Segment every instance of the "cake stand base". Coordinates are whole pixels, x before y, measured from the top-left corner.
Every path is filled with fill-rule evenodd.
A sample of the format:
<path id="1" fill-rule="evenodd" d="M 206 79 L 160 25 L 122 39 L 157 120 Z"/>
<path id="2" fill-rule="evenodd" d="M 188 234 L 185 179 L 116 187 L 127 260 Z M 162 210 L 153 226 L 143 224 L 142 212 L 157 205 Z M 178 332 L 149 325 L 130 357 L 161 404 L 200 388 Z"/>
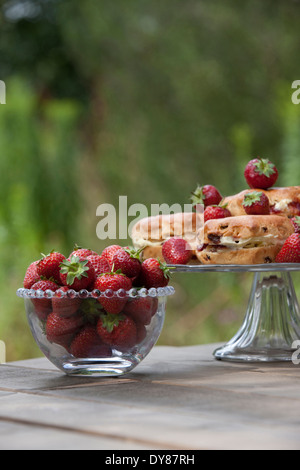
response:
<path id="1" fill-rule="evenodd" d="M 242 362 L 259 362 L 292 361 L 293 352 L 300 346 L 300 311 L 291 275 L 288 271 L 277 273 L 270 273 L 266 276 L 263 272 L 255 272 L 251 292 L 245 317 L 243 324 L 235 336 L 224 346 L 214 351 L 214 357 L 219 360 Z"/>

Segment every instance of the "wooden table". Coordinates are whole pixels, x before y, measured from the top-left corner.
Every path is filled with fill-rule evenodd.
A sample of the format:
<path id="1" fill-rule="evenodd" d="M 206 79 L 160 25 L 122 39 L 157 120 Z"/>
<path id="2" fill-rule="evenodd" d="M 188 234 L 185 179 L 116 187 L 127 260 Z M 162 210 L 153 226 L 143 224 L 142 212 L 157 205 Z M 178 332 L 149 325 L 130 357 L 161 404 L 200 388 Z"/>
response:
<path id="1" fill-rule="evenodd" d="M 183 347 L 157 346 L 135 370 L 123 377 L 106 378 L 68 377 L 58 370 L 45 357 L 0 365 L 0 450 L 23 449 L 67 449 L 119 451 L 136 450 L 170 450 L 174 454 L 177 450 L 186 451 L 208 449 L 300 449 L 300 367 L 291 363 L 261 364 L 245 364 L 217 361 L 211 354 L 218 344 Z"/>

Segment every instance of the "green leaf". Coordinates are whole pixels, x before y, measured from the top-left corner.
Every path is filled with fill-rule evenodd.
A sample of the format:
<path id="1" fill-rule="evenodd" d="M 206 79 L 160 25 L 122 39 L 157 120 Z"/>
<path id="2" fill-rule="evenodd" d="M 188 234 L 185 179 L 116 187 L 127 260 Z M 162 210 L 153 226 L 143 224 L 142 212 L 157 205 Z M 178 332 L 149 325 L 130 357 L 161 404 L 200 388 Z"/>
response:
<path id="1" fill-rule="evenodd" d="M 261 197 L 263 193 L 262 192 L 254 191 L 249 193 L 248 193 L 244 196 L 243 205 L 248 207 L 249 206 L 256 202 L 259 202 Z"/>
<path id="2" fill-rule="evenodd" d="M 260 160 L 253 165 L 256 167 L 256 172 L 260 175 L 264 175 L 268 177 L 275 173 L 275 165 L 267 159 L 263 159 L 258 159 Z"/>
<path id="3" fill-rule="evenodd" d="M 196 191 L 191 192 L 191 197 L 190 199 L 193 205 L 202 204 L 204 204 L 205 196 L 203 193 L 203 187 L 198 184 L 196 189 L 194 190 Z"/>
<path id="4" fill-rule="evenodd" d="M 113 331 L 114 327 L 118 327 L 120 321 L 124 320 L 125 318 L 126 317 L 122 314 L 114 314 L 104 313 L 100 315 L 102 322 L 104 328 L 110 333 Z"/>
<path id="5" fill-rule="evenodd" d="M 66 280 L 68 285 L 72 285 L 75 279 L 79 280 L 83 277 L 88 277 L 89 266 L 87 265 L 89 260 L 81 260 L 77 255 L 72 255 L 70 259 L 65 259 L 60 265 L 61 269 L 60 269 L 62 274 L 67 274 Z"/>

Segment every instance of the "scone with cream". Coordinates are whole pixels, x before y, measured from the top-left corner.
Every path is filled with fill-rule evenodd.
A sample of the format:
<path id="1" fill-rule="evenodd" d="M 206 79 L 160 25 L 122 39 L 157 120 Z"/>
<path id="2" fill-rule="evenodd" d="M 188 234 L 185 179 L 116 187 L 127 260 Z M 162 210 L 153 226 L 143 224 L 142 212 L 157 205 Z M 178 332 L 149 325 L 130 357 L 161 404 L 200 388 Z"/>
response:
<path id="1" fill-rule="evenodd" d="M 278 215 L 284 215 L 290 218 L 296 216 L 300 215 L 300 186 L 291 186 L 289 187 L 284 187 L 272 188 L 267 190 L 259 189 L 246 189 L 235 195 L 230 196 L 223 198 L 222 204 L 226 204 L 226 208 L 230 211 L 233 216 L 238 216 L 246 214 L 243 204 L 244 197 L 248 192 L 259 191 L 265 193 L 269 200 L 271 214 Z"/>
<path id="2" fill-rule="evenodd" d="M 197 234 L 203 225 L 203 214 L 196 212 L 181 212 L 183 213 L 167 214 L 168 215 L 162 214 L 141 219 L 133 227 L 131 233 L 131 237 L 133 245 L 136 249 L 142 249 L 142 255 L 143 259 L 150 258 L 158 258 L 164 260 L 162 253 L 162 246 L 165 241 L 171 237 L 177 236 L 182 238 L 188 242 L 193 252 L 194 258 L 197 261 L 195 254 L 198 242 L 197 239 Z"/>
<path id="3" fill-rule="evenodd" d="M 199 244 L 196 254 L 199 261 L 203 264 L 261 264 L 274 262 L 286 238 L 294 232 L 294 228 L 292 222 L 286 217 L 275 215 L 245 215 L 208 220 L 198 232 L 198 238 Z"/>

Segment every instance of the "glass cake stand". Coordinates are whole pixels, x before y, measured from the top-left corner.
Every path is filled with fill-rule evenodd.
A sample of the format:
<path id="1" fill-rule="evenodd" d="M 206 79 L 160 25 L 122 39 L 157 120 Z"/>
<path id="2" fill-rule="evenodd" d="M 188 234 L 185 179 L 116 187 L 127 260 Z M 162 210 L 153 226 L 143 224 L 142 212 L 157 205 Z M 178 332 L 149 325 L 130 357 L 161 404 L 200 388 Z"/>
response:
<path id="1" fill-rule="evenodd" d="M 292 361 L 293 352 L 300 347 L 300 310 L 292 279 L 291 272 L 300 270 L 300 264 L 292 263 L 269 263 L 271 264 L 253 265 L 174 265 L 174 272 L 202 273 L 209 272 L 254 272 L 254 277 L 243 324 L 233 338 L 225 345 L 215 350 L 213 354 L 216 359 L 221 360 L 241 362 L 259 362 Z"/>

